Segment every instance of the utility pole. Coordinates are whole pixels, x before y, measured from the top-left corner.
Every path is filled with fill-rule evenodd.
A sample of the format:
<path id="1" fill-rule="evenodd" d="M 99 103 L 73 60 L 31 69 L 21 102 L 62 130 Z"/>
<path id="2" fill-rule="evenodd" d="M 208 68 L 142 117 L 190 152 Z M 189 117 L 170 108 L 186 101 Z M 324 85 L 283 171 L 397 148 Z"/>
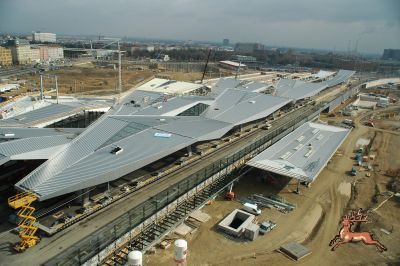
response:
<path id="1" fill-rule="evenodd" d="M 40 74 L 40 98 L 42 101 L 44 97 L 43 93 L 44 95 L 43 88 L 43 76 L 44 75 Z"/>
<path id="2" fill-rule="evenodd" d="M 118 72 L 119 78 L 119 92 L 118 101 L 119 101 L 121 94 L 122 89 L 122 85 L 121 68 L 121 57 L 120 42 L 118 41 L 118 68 L 119 74 Z"/>
<path id="3" fill-rule="evenodd" d="M 237 81 L 240 71 L 241 61 L 239 61 L 239 66 L 238 66 L 235 78 Z"/>
<path id="4" fill-rule="evenodd" d="M 56 95 L 57 105 L 59 102 L 59 94 L 58 87 L 57 76 L 55 76 L 55 83 L 56 91 Z"/>

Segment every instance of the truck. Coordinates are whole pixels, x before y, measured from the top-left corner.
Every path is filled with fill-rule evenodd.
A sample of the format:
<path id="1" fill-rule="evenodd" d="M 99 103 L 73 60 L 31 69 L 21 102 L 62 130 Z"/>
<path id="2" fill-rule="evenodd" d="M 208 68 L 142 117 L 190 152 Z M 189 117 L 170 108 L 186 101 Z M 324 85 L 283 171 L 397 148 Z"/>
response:
<path id="1" fill-rule="evenodd" d="M 261 210 L 258 208 L 257 204 L 245 203 L 243 205 L 243 210 L 247 212 L 255 215 L 259 215 L 261 214 Z"/>
<path id="2" fill-rule="evenodd" d="M 265 221 L 260 224 L 260 228 L 259 230 L 260 234 L 262 234 L 263 235 L 272 230 L 277 226 L 276 223 L 273 222 L 269 220 L 268 220 L 266 221 Z"/>

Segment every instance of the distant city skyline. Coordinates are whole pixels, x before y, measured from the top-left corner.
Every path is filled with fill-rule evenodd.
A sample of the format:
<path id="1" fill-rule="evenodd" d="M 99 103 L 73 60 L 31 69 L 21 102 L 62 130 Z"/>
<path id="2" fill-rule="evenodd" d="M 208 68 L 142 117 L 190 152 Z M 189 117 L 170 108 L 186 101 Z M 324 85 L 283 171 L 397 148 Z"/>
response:
<path id="1" fill-rule="evenodd" d="M 269 46 L 292 47 L 341 51 L 353 50 L 357 47 L 358 52 L 381 54 L 385 48 L 400 49 L 400 1 L 394 0 L 360 0 L 348 1 L 344 0 L 328 1 L 306 0 L 300 1 L 280 0 L 250 0 L 245 2 L 237 0 L 226 1 L 212 0 L 197 1 L 193 0 L 150 1 L 120 0 L 111 1 L 97 0 L 71 0 L 67 1 L 55 0 L 1 0 L 0 5 L 0 33 L 12 32 L 28 34 L 33 31 L 53 32 L 62 35 L 90 35 L 123 36 L 138 38 L 222 42 L 224 38 L 229 39 L 231 44 L 238 42 L 258 42 Z"/>

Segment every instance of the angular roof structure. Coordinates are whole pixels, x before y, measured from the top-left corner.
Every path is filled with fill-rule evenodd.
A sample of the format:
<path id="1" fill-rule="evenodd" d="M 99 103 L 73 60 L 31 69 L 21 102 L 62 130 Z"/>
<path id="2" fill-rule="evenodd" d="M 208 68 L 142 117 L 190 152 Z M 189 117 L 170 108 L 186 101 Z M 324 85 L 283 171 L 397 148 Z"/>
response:
<path id="1" fill-rule="evenodd" d="M 350 129 L 343 128 L 308 122 L 301 126 L 255 157 L 247 162 L 248 165 L 285 176 L 296 178 L 308 182 L 313 182 L 338 148 L 350 133 Z"/>
<path id="2" fill-rule="evenodd" d="M 150 81 L 146 83 L 142 86 L 141 85 L 140 90 L 146 91 L 157 92 L 168 94 L 177 95 L 182 94 L 186 94 L 204 87 L 204 85 L 180 81 L 172 80 L 168 80 L 157 78 L 155 78 Z"/>
<path id="3" fill-rule="evenodd" d="M 44 200 L 112 181 L 175 152 L 198 142 L 221 138 L 229 131 L 236 126 L 266 117 L 297 98 L 307 97 L 328 86 L 341 83 L 355 73 L 351 71 L 339 71 L 332 80 L 320 83 L 294 84 L 288 80 L 288 87 L 297 89 L 295 96 L 282 90 L 284 97 L 268 95 L 258 92 L 269 87 L 269 84 L 228 79 L 223 79 L 218 82 L 217 91 L 207 96 L 175 96 L 150 89 L 142 90 L 140 88 L 151 88 L 156 86 L 162 88 L 176 85 L 174 81 L 162 80 L 150 81 L 124 97 L 105 114 L 83 131 L 70 129 L 61 132 L 48 129 L 27 131 L 11 127 L 29 127 L 24 121 L 32 121 L 37 124 L 49 115 L 69 113 L 70 104 L 52 105 L 21 115 L 26 118 L 21 120 L 17 118 L 0 120 L 0 128 L 4 127 L 3 131 L 0 130 L 0 164 L 13 159 L 49 159 L 15 185 L 19 190 L 30 191 L 36 194 L 40 200 Z M 307 178 L 312 175 L 300 167 L 297 176 Z M 187 91 L 184 87 L 179 91 Z"/>
<path id="4" fill-rule="evenodd" d="M 0 166 L 11 160 L 44 159 L 49 159 L 52 154 L 53 154 L 63 147 L 84 130 L 82 129 L 64 129 L 42 128 L 0 128 Z"/>
<path id="5" fill-rule="evenodd" d="M 323 90 L 327 88 L 327 85 L 323 83 L 312 83 L 299 80 L 284 79 L 280 79 L 276 86 L 275 95 L 279 96 L 293 99 L 298 100 L 314 96 Z"/>
<path id="6" fill-rule="evenodd" d="M 69 98 L 65 97 L 60 98 L 60 103 L 56 105 L 56 100 L 50 99 L 46 99 L 41 102 L 31 100 L 29 97 L 25 97 L 19 101 L 4 108 L 0 108 L 0 112 L 12 108 L 15 115 L 12 116 L 5 119 L 0 120 L 0 127 L 13 127 L 18 128 L 41 127 L 54 122 L 78 113 L 84 110 L 94 110 L 107 109 L 112 105 L 112 101 L 108 99 L 98 99 L 82 98 L 78 99 L 70 97 Z M 35 107 L 38 103 L 39 108 Z"/>
<path id="7" fill-rule="evenodd" d="M 312 83 L 299 80 L 284 79 L 280 79 L 280 81 L 276 84 L 275 89 L 275 95 L 290 98 L 296 100 L 300 100 L 306 98 L 311 97 L 317 94 L 323 90 L 327 88 L 336 86 L 343 82 L 347 81 L 351 76 L 355 74 L 355 71 L 339 70 L 336 74 L 332 79 L 320 82 L 316 82 Z"/>
<path id="8" fill-rule="evenodd" d="M 114 180 L 197 142 L 220 138 L 235 126 L 265 117 L 274 112 L 291 101 L 290 99 L 235 89 L 227 89 L 215 98 L 204 96 L 188 96 L 172 97 L 161 93 L 150 91 L 143 91 L 139 88 L 125 97 L 121 102 L 115 105 L 104 115 L 91 125 L 82 133 L 67 143 L 60 141 L 64 146 L 52 154 L 48 160 L 16 184 L 17 189 L 28 190 L 36 194 L 40 200 L 44 200 Z M 182 112 L 200 104 L 208 106 L 206 110 L 198 116 L 182 116 Z M 117 148 L 121 151 L 116 154 L 112 152 Z"/>
<path id="9" fill-rule="evenodd" d="M 247 91 L 254 92 L 260 92 L 267 89 L 273 85 L 269 83 L 265 83 L 254 81 L 244 80 L 240 80 L 233 78 L 228 77 L 230 78 L 220 78 L 216 84 L 215 85 L 212 91 L 215 94 L 219 94 L 228 88 L 234 88 Z"/>

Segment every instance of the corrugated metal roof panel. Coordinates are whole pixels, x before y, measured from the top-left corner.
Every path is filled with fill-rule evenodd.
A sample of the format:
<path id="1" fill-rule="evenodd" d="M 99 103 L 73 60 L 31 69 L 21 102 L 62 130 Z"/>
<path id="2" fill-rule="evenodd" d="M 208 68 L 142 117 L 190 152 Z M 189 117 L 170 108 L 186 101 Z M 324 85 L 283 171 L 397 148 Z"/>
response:
<path id="1" fill-rule="evenodd" d="M 314 181 L 320 172 L 350 132 L 349 129 L 336 127 L 313 123 L 306 123 L 249 161 L 248 164 L 252 166 L 284 175 L 301 179 L 310 182 Z M 299 143 L 297 140 L 302 136 L 301 147 L 298 149 Z M 323 134 L 314 134 L 313 131 L 317 129 Z"/>

